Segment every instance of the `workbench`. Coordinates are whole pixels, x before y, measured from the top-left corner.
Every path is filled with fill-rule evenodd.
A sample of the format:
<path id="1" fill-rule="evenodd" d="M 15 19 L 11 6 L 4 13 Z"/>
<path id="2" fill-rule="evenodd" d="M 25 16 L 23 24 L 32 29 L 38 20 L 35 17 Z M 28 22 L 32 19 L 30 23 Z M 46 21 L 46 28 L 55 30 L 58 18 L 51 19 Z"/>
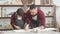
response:
<path id="1" fill-rule="evenodd" d="M 49 30 L 44 29 L 46 30 L 39 30 L 41 31 L 37 30 L 36 32 L 36 30 L 33 32 L 32 33 L 30 28 L 28 31 L 22 29 L 20 30 L 14 30 L 4 31 L 0 31 L 0 34 L 60 34 L 60 33 L 55 31 Z M 51 28 L 50 27 L 50 29 L 51 29 Z"/>

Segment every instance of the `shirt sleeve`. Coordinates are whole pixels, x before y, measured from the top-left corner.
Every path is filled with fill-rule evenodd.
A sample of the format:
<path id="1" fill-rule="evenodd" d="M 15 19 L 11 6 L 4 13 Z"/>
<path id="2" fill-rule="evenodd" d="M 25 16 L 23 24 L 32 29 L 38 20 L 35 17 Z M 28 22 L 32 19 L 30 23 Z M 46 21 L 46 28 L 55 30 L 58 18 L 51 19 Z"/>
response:
<path id="1" fill-rule="evenodd" d="M 15 21 L 16 18 L 15 13 L 11 16 L 11 23 L 12 27 L 14 27 Z"/>
<path id="2" fill-rule="evenodd" d="M 29 15 L 29 11 L 26 12 L 28 13 L 24 13 L 23 18 L 24 22 L 30 25 L 31 22 L 29 18 L 28 19 Z"/>
<path id="3" fill-rule="evenodd" d="M 41 22 L 41 25 L 45 27 L 45 16 L 42 10 L 39 10 L 39 14 L 38 12 L 39 16 L 39 18 Z"/>

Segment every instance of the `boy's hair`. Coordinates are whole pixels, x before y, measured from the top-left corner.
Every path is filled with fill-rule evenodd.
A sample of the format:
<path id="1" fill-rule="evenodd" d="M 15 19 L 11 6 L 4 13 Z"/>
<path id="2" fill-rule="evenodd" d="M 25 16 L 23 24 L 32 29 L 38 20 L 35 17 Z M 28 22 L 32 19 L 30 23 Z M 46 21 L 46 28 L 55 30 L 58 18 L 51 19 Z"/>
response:
<path id="1" fill-rule="evenodd" d="M 35 3 L 34 5 L 33 3 L 30 7 L 30 10 L 37 8 L 36 7 Z"/>
<path id="2" fill-rule="evenodd" d="M 16 11 L 17 15 L 21 16 L 25 13 L 24 12 L 22 8 L 18 8 L 20 9 L 16 9 L 18 10 Z"/>

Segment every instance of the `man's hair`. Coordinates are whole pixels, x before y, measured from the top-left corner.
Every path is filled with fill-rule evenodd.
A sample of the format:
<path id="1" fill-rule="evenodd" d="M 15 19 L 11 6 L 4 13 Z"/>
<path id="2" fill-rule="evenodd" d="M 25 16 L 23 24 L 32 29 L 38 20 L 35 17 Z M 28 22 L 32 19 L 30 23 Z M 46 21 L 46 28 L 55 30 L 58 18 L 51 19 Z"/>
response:
<path id="1" fill-rule="evenodd" d="M 33 3 L 30 7 L 30 10 L 37 8 L 36 7 L 35 3 L 34 5 Z"/>
<path id="2" fill-rule="evenodd" d="M 17 15 L 21 16 L 25 13 L 24 12 L 22 8 L 18 8 L 16 12 L 17 14 Z"/>

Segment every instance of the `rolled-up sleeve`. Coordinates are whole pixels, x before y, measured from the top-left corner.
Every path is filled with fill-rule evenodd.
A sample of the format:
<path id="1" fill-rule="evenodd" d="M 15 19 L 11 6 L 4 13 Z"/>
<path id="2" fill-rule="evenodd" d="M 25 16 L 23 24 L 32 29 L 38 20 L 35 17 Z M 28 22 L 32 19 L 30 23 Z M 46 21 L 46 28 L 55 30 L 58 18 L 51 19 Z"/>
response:
<path id="1" fill-rule="evenodd" d="M 42 10 L 39 10 L 39 13 L 38 13 L 40 21 L 41 21 L 41 25 L 45 27 L 45 16 Z"/>
<path id="2" fill-rule="evenodd" d="M 16 18 L 15 13 L 11 16 L 11 23 L 12 27 L 14 27 L 15 21 Z"/>

